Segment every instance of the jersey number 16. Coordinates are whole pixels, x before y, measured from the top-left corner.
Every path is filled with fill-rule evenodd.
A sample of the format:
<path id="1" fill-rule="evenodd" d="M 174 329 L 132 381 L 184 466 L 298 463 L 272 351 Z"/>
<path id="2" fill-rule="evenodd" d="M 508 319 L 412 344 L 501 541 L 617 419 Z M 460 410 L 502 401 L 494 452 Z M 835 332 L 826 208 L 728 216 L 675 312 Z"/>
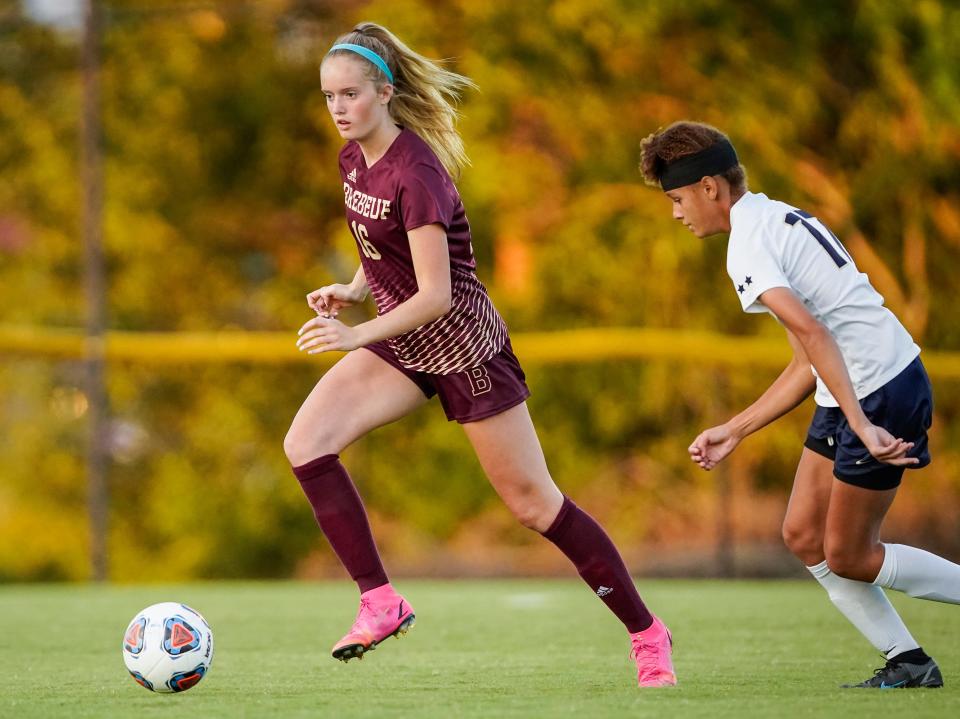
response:
<path id="1" fill-rule="evenodd" d="M 372 260 L 380 260 L 382 256 L 381 254 L 368 238 L 368 231 L 364 224 L 358 224 L 355 220 L 351 222 L 351 230 L 363 254 L 368 258 Z"/>

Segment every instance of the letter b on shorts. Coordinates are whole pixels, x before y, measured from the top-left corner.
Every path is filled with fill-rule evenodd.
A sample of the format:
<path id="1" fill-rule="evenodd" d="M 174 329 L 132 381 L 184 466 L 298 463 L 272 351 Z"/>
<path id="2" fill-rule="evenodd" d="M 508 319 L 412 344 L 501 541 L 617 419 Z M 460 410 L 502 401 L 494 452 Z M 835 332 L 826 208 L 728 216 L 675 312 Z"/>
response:
<path id="1" fill-rule="evenodd" d="M 466 371 L 468 377 L 470 382 L 473 396 L 477 396 L 491 391 L 492 387 L 492 382 L 485 367 L 481 365 L 470 369 Z"/>

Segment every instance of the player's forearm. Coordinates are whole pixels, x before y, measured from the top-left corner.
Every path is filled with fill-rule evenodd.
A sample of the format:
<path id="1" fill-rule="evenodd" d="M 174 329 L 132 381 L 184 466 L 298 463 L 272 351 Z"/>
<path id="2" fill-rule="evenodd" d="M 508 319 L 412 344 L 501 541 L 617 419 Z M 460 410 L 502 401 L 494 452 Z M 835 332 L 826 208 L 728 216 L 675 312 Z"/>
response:
<path id="1" fill-rule="evenodd" d="M 362 347 L 381 340 L 399 335 L 422 326 L 441 317 L 449 311 L 451 304 L 450 292 L 421 290 L 389 312 L 356 326 L 356 330 L 360 332 Z"/>
<path id="2" fill-rule="evenodd" d="M 363 302 L 366 298 L 369 292 L 369 288 L 366 279 L 362 265 L 358 267 L 350 286 L 357 299 L 357 302 Z"/>
<path id="3" fill-rule="evenodd" d="M 757 400 L 727 423 L 733 433 L 741 439 L 769 424 L 793 409 L 806 399 L 815 388 L 815 380 L 807 363 L 794 359 L 762 395 Z"/>
<path id="4" fill-rule="evenodd" d="M 826 328 L 820 325 L 815 329 L 805 334 L 798 334 L 798 338 L 817 373 L 835 399 L 853 431 L 858 434 L 863 427 L 869 424 L 856 396 L 841 352 L 834 338 Z"/>

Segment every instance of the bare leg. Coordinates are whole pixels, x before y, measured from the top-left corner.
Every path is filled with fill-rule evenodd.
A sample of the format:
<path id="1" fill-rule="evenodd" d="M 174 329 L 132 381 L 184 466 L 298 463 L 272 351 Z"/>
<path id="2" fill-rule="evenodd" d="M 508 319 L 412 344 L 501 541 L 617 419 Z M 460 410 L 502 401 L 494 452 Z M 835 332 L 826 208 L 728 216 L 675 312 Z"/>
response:
<path id="1" fill-rule="evenodd" d="M 835 479 L 831 495 L 824 546 L 828 563 L 832 571 L 840 576 L 866 582 L 872 582 L 878 574 L 883 562 L 884 552 L 880 540 L 880 527 L 896 495 L 897 489 L 877 491 L 854 486 Z"/>
<path id="2" fill-rule="evenodd" d="M 322 377 L 301 406 L 284 440 L 284 448 L 290 462 L 295 466 L 303 464 L 317 457 L 329 454 L 337 454 L 357 439 L 377 428 L 405 416 L 427 401 L 421 390 L 408 378 L 370 351 L 357 350 L 347 354 Z"/>
<path id="3" fill-rule="evenodd" d="M 560 492 L 551 478 L 534 428 L 525 404 L 521 404 L 493 417 L 463 426 L 491 483 L 513 513 L 524 525 L 541 533 L 569 558 L 583 579 L 633 634 L 651 628 L 655 620 L 643 603 L 617 549 L 599 524 Z"/>
<path id="4" fill-rule="evenodd" d="M 316 520 L 343 565 L 363 593 L 388 584 L 388 578 L 382 564 L 362 501 L 346 470 L 339 460 L 338 453 L 356 439 L 373 429 L 403 416 L 426 401 L 425 396 L 412 381 L 371 352 L 361 350 L 350 353 L 324 375 L 301 407 L 285 439 L 284 446 L 300 484 L 312 507 Z"/>
<path id="5" fill-rule="evenodd" d="M 826 541 L 827 557 L 833 571 L 840 575 L 904 592 L 910 596 L 960 605 L 960 566 L 943 558 L 921 549 L 901 544 L 884 544 L 880 542 L 880 526 L 896 494 L 896 489 L 881 491 L 868 490 L 841 482 L 837 479 L 833 490 L 828 517 Z"/>
<path id="6" fill-rule="evenodd" d="M 834 485 L 832 461 L 804 447 L 797 471 L 783 527 L 783 537 L 788 547 L 804 564 L 826 591 L 836 607 L 875 648 L 890 657 L 919 647 L 881 589 L 870 584 L 845 578 L 834 573 L 825 558 L 824 542 L 829 514 L 832 510 Z"/>
<path id="7" fill-rule="evenodd" d="M 807 566 L 814 566 L 824 560 L 824 540 L 826 521 L 833 481 L 833 461 L 804 447 L 797 470 L 782 529 L 784 541 L 791 552 Z"/>
<path id="8" fill-rule="evenodd" d="M 525 402 L 493 417 L 462 425 L 490 482 L 510 510 L 524 526 L 542 533 L 547 531 L 558 514 L 563 503 L 563 496 L 551 477 Z"/>

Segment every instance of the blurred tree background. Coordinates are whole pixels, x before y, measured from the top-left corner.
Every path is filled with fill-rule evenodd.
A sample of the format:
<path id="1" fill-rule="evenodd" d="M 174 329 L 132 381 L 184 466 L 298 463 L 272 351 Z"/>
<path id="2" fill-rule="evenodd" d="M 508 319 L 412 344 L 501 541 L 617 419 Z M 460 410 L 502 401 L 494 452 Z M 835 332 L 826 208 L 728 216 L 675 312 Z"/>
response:
<path id="1" fill-rule="evenodd" d="M 472 226 L 481 275 L 513 332 L 593 327 L 656 327 L 778 337 L 778 325 L 742 314 L 725 274 L 723 238 L 700 241 L 674 222 L 663 194 L 642 184 L 637 167 L 640 140 L 658 127 L 684 117 L 713 123 L 730 134 L 749 172 L 751 187 L 811 211 L 831 225 L 920 344 L 930 350 L 960 351 L 955 280 L 960 244 L 960 11 L 950 0 L 585 1 L 283 0 L 236 2 L 109 0 L 103 6 L 102 71 L 106 189 L 104 222 L 110 328 L 131 331 L 289 330 L 292 353 L 296 329 L 309 315 L 302 296 L 320 285 L 350 277 L 359 260 L 345 223 L 335 154 L 342 143 L 329 120 L 316 68 L 334 38 L 360 20 L 380 21 L 422 54 L 445 59 L 481 86 L 463 105 L 462 131 L 473 163 L 459 182 Z M 703 474 L 687 460 L 686 447 L 700 429 L 725 419 L 759 394 L 777 371 L 724 369 L 705 356 L 682 362 L 580 362 L 526 367 L 533 392 L 531 410 L 559 486 L 605 523 L 636 573 L 797 573 L 801 566 L 780 547 L 779 526 L 813 401 L 745 443 L 720 471 Z M 286 427 L 323 368 L 304 363 L 110 363 L 110 577 L 126 581 L 211 577 L 341 576 L 337 567 L 280 449 Z M 80 328 L 84 315 L 78 152 L 80 89 L 76 25 L 41 21 L 28 3 L 1 0 L 0 13 L 0 325 Z M 345 460 L 367 502 L 388 567 L 399 573 L 545 573 L 569 570 L 552 547 L 516 524 L 488 486 L 459 428 L 433 403 L 406 420 L 374 433 L 345 452 Z M 7 354 L 0 365 L 0 581 L 82 579 L 89 576 L 83 449 L 86 405 L 79 362 Z M 908 476 L 888 525 L 888 539 L 908 539 L 960 559 L 960 386 L 937 378 L 932 467 Z"/>

